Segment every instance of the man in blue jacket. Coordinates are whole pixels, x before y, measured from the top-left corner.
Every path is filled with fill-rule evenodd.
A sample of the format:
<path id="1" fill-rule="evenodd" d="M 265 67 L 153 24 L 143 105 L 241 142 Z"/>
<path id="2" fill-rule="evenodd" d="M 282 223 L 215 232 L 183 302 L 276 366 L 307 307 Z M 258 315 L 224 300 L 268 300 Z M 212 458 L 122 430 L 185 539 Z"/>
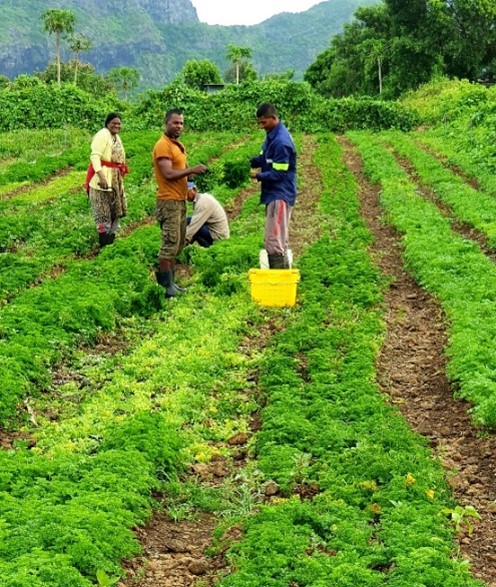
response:
<path id="1" fill-rule="evenodd" d="M 266 137 L 260 154 L 250 160 L 251 169 L 258 169 L 250 174 L 261 183 L 261 203 L 266 205 L 266 218 L 264 240 L 270 268 L 284 269 L 289 267 L 288 251 L 288 231 L 291 213 L 295 203 L 297 193 L 296 182 L 296 149 L 290 133 L 280 120 L 276 109 L 271 103 L 263 103 L 258 108 L 256 114 L 259 126 L 266 131 Z"/>

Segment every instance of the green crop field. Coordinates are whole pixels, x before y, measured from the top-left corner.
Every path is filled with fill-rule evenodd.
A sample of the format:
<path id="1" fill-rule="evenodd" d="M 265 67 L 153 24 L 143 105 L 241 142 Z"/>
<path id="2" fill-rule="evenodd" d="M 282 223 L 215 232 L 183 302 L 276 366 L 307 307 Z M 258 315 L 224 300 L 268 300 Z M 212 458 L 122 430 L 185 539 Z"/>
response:
<path id="1" fill-rule="evenodd" d="M 257 186 L 245 173 L 248 157 L 259 152 L 262 131 L 185 132 L 190 164 L 205 162 L 210 169 L 199 188 L 214 194 L 230 214 L 231 238 L 204 250 L 193 244 L 182 253 L 177 266 L 188 288 L 184 295 L 167 300 L 154 275 L 161 234 L 154 218 L 155 194 L 150 152 L 161 131 L 125 130 L 121 133 L 131 171 L 125 179 L 129 210 L 114 244 L 100 251 L 83 182 L 89 155 L 90 132 L 35 130 L 0 134 L 0 586 L 5 587 L 68 587 L 158 585 L 157 561 L 143 545 L 149 522 L 164 514 L 170 524 L 196 523 L 210 539 L 200 555 L 205 566 L 190 585 L 232 587 L 474 587 L 489 584 L 470 545 L 491 521 L 491 497 L 482 502 L 473 491 L 456 491 L 453 467 L 435 434 L 417 429 L 395 389 L 400 386 L 381 359 L 386 343 L 406 319 L 400 310 L 391 319 L 389 293 L 400 286 L 381 264 L 380 257 L 396 254 L 403 272 L 438 309 L 438 321 L 423 323 L 426 332 L 442 328 L 446 338 L 438 355 L 419 360 L 410 386 L 431 363 L 442 359 L 448 395 L 478 439 L 492 438 L 496 424 L 496 269 L 494 263 L 496 231 L 496 190 L 493 153 L 483 149 L 489 122 L 465 136 L 463 113 L 449 126 L 436 124 L 410 131 L 293 132 L 299 154 L 298 199 L 291 225 L 291 245 L 300 276 L 295 307 L 265 307 L 252 301 L 248 271 L 258 265 L 265 221 Z M 390 235 L 390 247 L 379 252 L 373 222 Z M 427 394 L 408 411 L 422 410 Z M 379 212 L 366 211 L 373 200 Z M 398 373 L 411 367 L 406 358 Z"/>

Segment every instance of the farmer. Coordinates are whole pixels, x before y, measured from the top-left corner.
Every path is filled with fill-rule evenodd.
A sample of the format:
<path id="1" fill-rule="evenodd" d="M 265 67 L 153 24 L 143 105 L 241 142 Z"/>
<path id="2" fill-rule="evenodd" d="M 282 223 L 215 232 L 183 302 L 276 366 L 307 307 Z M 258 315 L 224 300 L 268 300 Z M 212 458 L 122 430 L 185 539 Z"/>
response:
<path id="1" fill-rule="evenodd" d="M 98 234 L 100 248 L 114 242 L 120 219 L 127 214 L 127 205 L 123 182 L 123 178 L 129 170 L 125 164 L 125 151 L 121 140 L 118 134 L 121 129 L 121 118 L 119 114 L 111 111 L 106 118 L 104 127 L 93 136 L 91 147 L 90 164 L 88 168 L 85 185 L 86 191 L 90 199 L 92 211 Z"/>
<path id="2" fill-rule="evenodd" d="M 166 298 L 173 297 L 185 291 L 174 282 L 174 277 L 176 258 L 185 246 L 187 185 L 188 177 L 205 173 L 207 167 L 201 163 L 193 167 L 187 167 L 187 157 L 184 145 L 178 140 L 184 129 L 184 118 L 181 110 L 174 108 L 167 111 L 164 118 L 165 131 L 161 138 L 156 143 L 153 150 L 153 164 L 157 187 L 156 217 L 161 229 L 161 246 L 158 257 L 159 266 L 156 275 L 157 282 L 164 287 Z"/>
<path id="3" fill-rule="evenodd" d="M 256 114 L 259 126 L 266 131 L 266 138 L 262 146 L 260 155 L 253 157 L 250 161 L 251 168 L 256 170 L 251 172 L 251 177 L 260 182 L 261 186 L 261 203 L 266 205 L 266 216 L 264 241 L 270 268 L 284 269 L 289 268 L 288 249 L 288 231 L 291 213 L 295 203 L 297 193 L 296 180 L 296 163 L 297 157 L 295 145 L 289 132 L 280 120 L 276 109 L 271 103 L 263 103 L 258 108 Z"/>
<path id="4" fill-rule="evenodd" d="M 186 245 L 196 242 L 203 247 L 210 247 L 214 241 L 229 238 L 230 234 L 227 216 L 221 204 L 211 195 L 207 193 L 199 193 L 195 183 L 191 181 L 188 184 L 187 200 L 193 203 L 193 212 L 192 216 L 187 217 L 186 240 Z"/>

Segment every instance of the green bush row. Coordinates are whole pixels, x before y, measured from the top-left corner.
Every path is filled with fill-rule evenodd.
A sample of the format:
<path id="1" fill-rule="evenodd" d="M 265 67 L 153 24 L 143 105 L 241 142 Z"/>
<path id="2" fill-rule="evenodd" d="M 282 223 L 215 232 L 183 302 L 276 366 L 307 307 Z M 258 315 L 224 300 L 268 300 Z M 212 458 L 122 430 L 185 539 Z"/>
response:
<path id="1" fill-rule="evenodd" d="M 145 94 L 129 115 L 133 125 L 156 125 L 162 120 L 164 104 L 177 103 L 183 108 L 190 125 L 196 130 L 206 130 L 211 128 L 247 130 L 256 126 L 256 109 L 261 102 L 272 102 L 276 104 L 285 123 L 293 130 L 313 132 L 326 131 L 340 132 L 349 128 L 370 128 L 371 130 L 393 128 L 408 130 L 418 125 L 420 120 L 414 111 L 396 102 L 379 101 L 366 98 L 351 98 L 326 100 L 314 93 L 308 84 L 300 82 L 273 81 L 267 82 L 246 83 L 239 86 L 229 86 L 218 94 L 207 95 L 191 90 L 180 84 L 173 84 L 161 90 L 150 91 Z"/>
<path id="2" fill-rule="evenodd" d="M 59 86 L 55 84 L 47 85 L 43 84 L 35 87 L 28 87 L 21 89 L 4 88 L 0 90 L 0 131 L 15 131 L 21 129 L 36 129 L 63 128 L 72 126 L 84 129 L 95 130 L 102 126 L 108 112 L 120 109 L 121 104 L 115 103 L 115 97 L 111 101 L 103 99 L 96 99 L 86 92 L 69 83 Z"/>
<path id="3" fill-rule="evenodd" d="M 328 101 L 313 92 L 307 83 L 271 80 L 244 83 L 238 86 L 229 85 L 218 93 L 208 95 L 188 87 L 179 82 L 174 82 L 160 90 L 149 90 L 139 97 L 136 104 L 116 104 L 99 101 L 82 90 L 69 84 L 59 87 L 55 85 L 39 86 L 20 90 L 0 89 L 0 132 L 24 128 L 63 128 L 67 126 L 76 126 L 93 131 L 100 127 L 108 111 L 120 108 L 129 125 L 138 130 L 161 127 L 165 110 L 172 107 L 183 108 L 189 127 L 194 130 L 207 131 L 212 129 L 245 131 L 256 128 L 255 112 L 260 102 L 272 102 L 276 104 L 286 122 L 293 130 L 312 131 L 340 131 L 346 128 L 412 128 L 418 124 L 418 118 L 412 111 L 398 103 L 357 98 Z"/>
<path id="4" fill-rule="evenodd" d="M 412 110 L 406 108 L 397 102 L 380 101 L 369 98 L 345 98 L 341 99 L 330 99 L 320 105 L 318 112 L 318 118 L 321 122 L 322 128 L 339 133 L 352 129 L 364 129 L 375 131 L 392 128 L 403 131 L 408 131 L 419 125 L 421 121 L 420 117 Z"/>
<path id="5" fill-rule="evenodd" d="M 44 281 L 42 285 L 22 292 L 12 302 L 1 309 L 0 344 L 0 419 L 11 416 L 18 400 L 28 393 L 34 393 L 50 384 L 52 366 L 63 358 L 77 344 L 93 342 L 99 332 L 113 330 L 120 319 L 133 314 L 147 315 L 161 306 L 162 298 L 158 287 L 150 278 L 149 267 L 153 265 L 158 248 L 158 239 L 145 238 L 146 234 L 156 230 L 156 226 L 139 229 L 128 238 L 118 240 L 110 250 L 104 250 L 95 260 L 75 262 L 58 278 Z"/>
<path id="6" fill-rule="evenodd" d="M 96 454 L 68 454 L 49 459 L 20 445 L 16 451 L 0 453 L 0 514 L 1 518 L 0 581 L 4 587 L 90 587 L 97 572 L 104 569 L 110 574 L 120 574 L 118 560 L 138 554 L 138 546 L 132 530 L 136 525 L 145 523 L 151 512 L 151 492 L 158 487 L 160 479 L 173 478 L 184 469 L 183 442 L 175 424 L 162 415 L 143 411 L 137 412 L 125 421 L 108 428 Z"/>
<path id="7" fill-rule="evenodd" d="M 0 132 L 0 160 L 14 158 L 21 158 L 27 161 L 31 161 L 38 158 L 43 155 L 56 154 L 71 148 L 84 144 L 89 145 L 90 137 L 90 133 L 86 129 L 73 126 L 74 127 L 57 128 L 53 128 L 41 130 L 30 128 L 18 130 L 13 130 L 9 132 Z"/>
<path id="8" fill-rule="evenodd" d="M 21 161 L 10 164 L 5 170 L 0 173 L 0 185 L 4 185 L 13 182 L 31 181 L 36 182 L 42 181 L 61 169 L 68 167 L 81 170 L 85 169 L 88 165 L 89 155 L 87 146 L 81 146 L 69 149 L 58 155 L 43 156 L 32 162 Z"/>
<path id="9" fill-rule="evenodd" d="M 404 95 L 400 102 L 404 105 L 417 111 L 424 122 L 435 125 L 455 123 L 463 120 L 465 124 L 469 119 L 488 108 L 494 107 L 496 96 L 495 88 L 487 88 L 480 84 L 462 80 L 441 78 L 428 82 L 419 88 Z"/>
<path id="10" fill-rule="evenodd" d="M 77 402 L 71 406 L 71 382 L 61 387 L 49 403 L 54 410 L 59 402 L 67 413 L 55 423 L 39 414 L 40 427 L 32 431 L 38 442 L 30 450 L 21 442 L 14 451 L 1 454 L 0 479 L 0 518 L 6 522 L 0 529 L 0 583 L 8 587 L 88 587 L 94 583 L 96 574 L 123 575 L 118 562 L 138 554 L 139 544 L 130 529 L 145 523 L 150 514 L 152 491 L 158 489 L 165 480 L 168 486 L 175 484 L 188 458 L 195 458 L 199 452 L 210 449 L 213 438 L 225 440 L 232 435 L 234 426 L 247 426 L 246 422 L 236 422 L 235 417 L 247 418 L 255 406 L 239 392 L 246 389 L 248 362 L 238 348 L 250 325 L 261 319 L 254 305 L 248 302 L 245 269 L 238 266 L 238 294 L 226 296 L 226 291 L 213 295 L 202 286 L 201 269 L 196 266 L 198 273 L 186 297 L 168 303 L 163 314 L 154 323 L 155 335 L 143 341 L 134 351 L 120 358 L 120 367 L 89 388 L 85 385 Z M 134 260 L 138 247 L 150 252 L 158 243 L 158 230 L 144 227 L 100 254 L 101 264 L 93 261 L 90 274 L 109 320 L 114 320 L 107 278 L 126 300 L 130 297 L 129 282 L 136 271 Z M 74 331 L 91 334 L 76 300 L 76 307 L 72 309 Z M 77 284 L 85 307 L 96 294 L 91 283 L 86 300 L 86 283 L 81 274 Z M 237 193 L 225 185 L 214 191 L 224 203 Z M 204 417 L 206 413 L 219 414 L 219 427 L 212 428 Z M 201 427 L 204 438 L 201 445 L 187 427 Z M 134 250 L 126 243 L 134 239 Z M 148 262 L 141 259 L 145 272 Z M 68 298 L 71 309 L 75 298 Z M 138 275 L 132 278 L 137 282 L 143 277 Z"/>
<path id="11" fill-rule="evenodd" d="M 492 194 L 476 189 L 468 184 L 466 180 L 447 168 L 438 158 L 415 145 L 412 137 L 398 133 L 388 133 L 383 135 L 388 144 L 392 145 L 397 152 L 411 163 L 420 181 L 435 193 L 438 198 L 449 206 L 457 219 L 475 228 L 486 236 L 489 247 L 496 248 L 496 200 Z"/>
<path id="12" fill-rule="evenodd" d="M 442 305 L 449 323 L 449 345 L 446 352 L 450 358 L 447 369 L 449 377 L 457 385 L 457 394 L 472 403 L 471 411 L 475 423 L 494 428 L 496 423 L 496 352 L 491 341 L 496 337 L 496 270 L 492 261 L 482 253 L 477 244 L 454 233 L 450 225 L 450 220 L 443 216 L 437 207 L 419 195 L 417 185 L 410 181 L 406 173 L 379 141 L 366 134 L 350 133 L 351 138 L 357 145 L 364 160 L 365 170 L 371 180 L 381 185 L 381 200 L 390 221 L 404 236 L 403 241 L 407 266 L 415 275 L 419 283 L 436 296 Z"/>
<path id="13" fill-rule="evenodd" d="M 477 183 L 480 189 L 491 194 L 496 194 L 496 159 L 492 150 L 490 134 L 484 141 L 484 149 L 479 149 L 475 142 L 467 141 L 466 136 L 447 128 L 439 127 L 422 133 L 416 136 L 417 142 L 425 148 L 434 151 L 437 157 L 445 161 L 447 165 L 452 165 L 459 169 L 468 178 Z M 493 132 L 494 124 L 486 128 L 487 133 Z"/>
<path id="14" fill-rule="evenodd" d="M 384 332 L 378 307 L 384 282 L 369 258 L 370 235 L 362 223 L 355 182 L 339 159 L 341 154 L 333 140 L 323 138 L 317 161 L 325 182 L 321 205 L 333 237 L 324 236 L 305 253 L 301 260 L 300 307 L 287 319 L 289 327 L 274 337 L 261 364 L 260 382 L 267 405 L 261 412 L 263 426 L 253 442 L 259 466 L 267 480 L 277 481 L 283 494 L 242 522 L 244 536 L 226 553 L 234 571 L 220 582 L 221 587 L 284 587 L 292 584 L 321 587 L 331 584 L 341 587 L 392 585 L 399 587 L 418 585 L 473 587 L 481 583 L 471 578 L 464 561 L 457 559 L 452 530 L 443 510 L 453 505 L 442 467 L 433 459 L 423 439 L 410 431 L 399 412 L 388 404 L 375 385 L 376 352 Z"/>

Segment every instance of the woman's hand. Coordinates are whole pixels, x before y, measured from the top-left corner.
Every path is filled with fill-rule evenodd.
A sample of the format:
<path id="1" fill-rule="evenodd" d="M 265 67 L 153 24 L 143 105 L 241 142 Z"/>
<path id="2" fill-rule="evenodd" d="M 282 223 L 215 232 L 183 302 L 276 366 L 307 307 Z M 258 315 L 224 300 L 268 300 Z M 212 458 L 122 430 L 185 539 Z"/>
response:
<path id="1" fill-rule="evenodd" d="M 98 182 L 99 187 L 103 190 L 107 190 L 109 186 L 108 185 L 107 181 L 102 171 L 98 172 L 99 181 Z"/>

